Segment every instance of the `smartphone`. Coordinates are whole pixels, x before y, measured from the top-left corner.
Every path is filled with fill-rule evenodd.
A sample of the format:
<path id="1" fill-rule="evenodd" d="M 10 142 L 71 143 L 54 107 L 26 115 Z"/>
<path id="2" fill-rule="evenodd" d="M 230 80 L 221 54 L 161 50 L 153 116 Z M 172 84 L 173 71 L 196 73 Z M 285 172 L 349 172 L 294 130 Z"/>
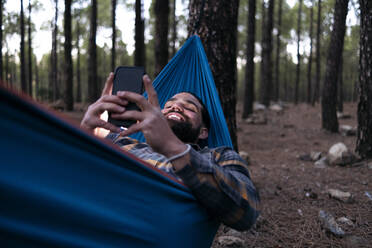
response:
<path id="1" fill-rule="evenodd" d="M 144 67 L 134 67 L 120 66 L 116 68 L 114 75 L 114 79 L 112 93 L 114 95 L 116 95 L 118 91 L 129 91 L 134 92 L 139 94 L 143 94 L 144 90 L 142 78 L 145 73 Z M 109 112 L 109 117 L 108 121 L 113 124 L 119 127 L 123 127 L 127 128 L 137 122 L 134 120 L 120 120 L 111 118 L 111 114 Z M 125 110 L 136 110 L 140 111 L 139 107 L 135 103 L 129 102 L 127 106 L 125 106 Z"/>

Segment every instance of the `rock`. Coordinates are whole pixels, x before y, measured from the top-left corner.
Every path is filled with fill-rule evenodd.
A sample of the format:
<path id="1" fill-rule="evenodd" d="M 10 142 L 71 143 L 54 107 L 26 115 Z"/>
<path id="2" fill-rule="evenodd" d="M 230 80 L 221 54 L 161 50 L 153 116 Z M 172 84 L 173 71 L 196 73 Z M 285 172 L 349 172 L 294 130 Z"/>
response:
<path id="1" fill-rule="evenodd" d="M 312 161 L 312 159 L 310 155 L 311 154 L 303 154 L 299 156 L 299 159 L 303 161 Z"/>
<path id="2" fill-rule="evenodd" d="M 372 202 L 372 195 L 368 192 L 366 190 L 365 194 Z"/>
<path id="3" fill-rule="evenodd" d="M 334 144 L 330 149 L 327 156 L 328 158 L 329 163 L 335 165 L 344 165 L 349 164 L 356 160 L 356 158 L 348 149 L 345 144 L 341 143 Z"/>
<path id="4" fill-rule="evenodd" d="M 316 168 L 323 169 L 327 167 L 328 165 L 328 161 L 327 157 L 322 157 L 322 158 L 315 162 L 314 164 Z"/>
<path id="5" fill-rule="evenodd" d="M 301 209 L 297 209 L 298 214 L 301 216 L 303 216 L 303 213 Z"/>
<path id="6" fill-rule="evenodd" d="M 261 114 L 261 115 L 252 114 L 251 116 L 245 119 L 245 122 L 249 124 L 253 124 L 260 125 L 267 124 L 267 120 L 266 116 Z"/>
<path id="7" fill-rule="evenodd" d="M 349 219 L 345 217 L 341 217 L 337 219 L 337 222 L 349 225 L 350 226 L 354 226 L 353 222 Z"/>
<path id="8" fill-rule="evenodd" d="M 352 194 L 349 192 L 345 192 L 335 189 L 329 189 L 327 192 L 330 197 L 341 201 L 349 203 L 353 201 Z"/>
<path id="9" fill-rule="evenodd" d="M 253 108 L 254 111 L 263 111 L 267 109 L 265 105 L 255 102 Z"/>
<path id="10" fill-rule="evenodd" d="M 310 154 L 310 156 L 313 162 L 314 161 L 319 161 L 317 160 L 321 159 L 322 155 L 322 152 L 318 152 L 312 151 Z"/>
<path id="11" fill-rule="evenodd" d="M 244 240 L 243 240 L 240 238 L 233 236 L 221 236 L 217 238 L 217 242 L 222 246 L 225 247 L 244 247 Z"/>
<path id="12" fill-rule="evenodd" d="M 280 113 L 283 112 L 284 108 L 283 110 L 283 107 L 278 104 L 274 104 L 272 105 L 268 108 L 272 111 Z"/>
<path id="13" fill-rule="evenodd" d="M 345 232 L 340 228 L 332 215 L 322 210 L 320 210 L 319 213 L 319 218 L 321 222 L 322 226 L 326 231 L 331 233 L 336 236 L 341 237 L 345 236 Z"/>
<path id="14" fill-rule="evenodd" d="M 239 154 L 243 160 L 245 160 L 249 165 L 250 163 L 250 158 L 248 153 L 244 151 L 240 151 Z"/>
<path id="15" fill-rule="evenodd" d="M 368 163 L 367 167 L 370 169 L 372 169 L 372 162 Z"/>
<path id="16" fill-rule="evenodd" d="M 351 117 L 351 115 L 347 113 L 337 112 L 337 118 L 340 119 L 350 119 Z"/>
<path id="17" fill-rule="evenodd" d="M 49 107 L 53 108 L 55 110 L 63 111 L 65 109 L 65 105 L 63 100 L 62 99 L 58 99 L 58 100 L 50 104 Z"/>
<path id="18" fill-rule="evenodd" d="M 342 136 L 355 136 L 357 133 L 357 129 L 352 127 L 353 126 L 345 125 L 341 125 L 339 128 L 339 130 Z"/>

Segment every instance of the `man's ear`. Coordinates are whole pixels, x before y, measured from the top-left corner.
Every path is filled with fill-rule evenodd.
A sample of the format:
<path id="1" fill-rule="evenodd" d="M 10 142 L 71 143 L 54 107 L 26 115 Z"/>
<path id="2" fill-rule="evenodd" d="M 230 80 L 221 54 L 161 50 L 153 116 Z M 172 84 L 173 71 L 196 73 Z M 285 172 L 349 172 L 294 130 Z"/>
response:
<path id="1" fill-rule="evenodd" d="M 200 130 L 200 132 L 198 138 L 199 139 L 204 139 L 208 138 L 208 129 L 204 127 L 203 126 Z"/>

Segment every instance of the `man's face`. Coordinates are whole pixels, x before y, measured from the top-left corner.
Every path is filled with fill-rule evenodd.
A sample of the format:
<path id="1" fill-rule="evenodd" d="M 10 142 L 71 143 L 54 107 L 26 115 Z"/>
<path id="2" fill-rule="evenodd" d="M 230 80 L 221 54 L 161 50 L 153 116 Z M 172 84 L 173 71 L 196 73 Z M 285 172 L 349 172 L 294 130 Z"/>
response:
<path id="1" fill-rule="evenodd" d="M 186 143 L 195 143 L 198 139 L 202 139 L 207 138 L 208 134 L 208 130 L 203 126 L 202 119 L 202 106 L 198 100 L 192 95 L 188 93 L 183 92 L 175 95 L 170 99 L 166 103 L 162 112 L 167 120 L 170 126 L 179 139 Z"/>

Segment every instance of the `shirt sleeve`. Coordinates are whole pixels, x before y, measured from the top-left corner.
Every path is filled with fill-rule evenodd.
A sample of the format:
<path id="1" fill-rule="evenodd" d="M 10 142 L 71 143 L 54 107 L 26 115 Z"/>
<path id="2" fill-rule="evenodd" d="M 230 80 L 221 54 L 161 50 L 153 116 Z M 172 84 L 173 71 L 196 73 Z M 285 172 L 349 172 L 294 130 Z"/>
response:
<path id="1" fill-rule="evenodd" d="M 190 163 L 178 171 L 176 173 L 190 189 L 197 199 L 208 211 L 213 216 L 226 225 L 238 230 L 247 230 L 254 224 L 259 214 L 259 196 L 252 182 L 245 162 L 235 151 L 230 148 L 225 147 L 212 151 L 212 154 L 203 154 L 198 152 L 193 149 L 190 150 Z"/>

